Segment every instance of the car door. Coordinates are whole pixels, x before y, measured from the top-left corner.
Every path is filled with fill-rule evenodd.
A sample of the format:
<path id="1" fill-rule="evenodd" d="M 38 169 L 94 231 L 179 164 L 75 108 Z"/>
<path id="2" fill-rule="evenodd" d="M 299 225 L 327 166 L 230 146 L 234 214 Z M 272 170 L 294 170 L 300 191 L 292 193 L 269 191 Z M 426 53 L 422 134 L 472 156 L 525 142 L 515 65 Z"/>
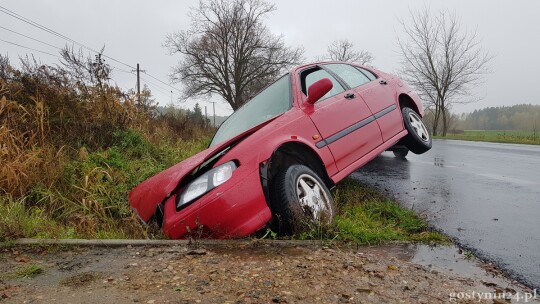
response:
<path id="1" fill-rule="evenodd" d="M 334 88 L 311 107 L 306 107 L 306 112 L 317 128 L 322 139 L 315 145 L 320 148 L 328 146 L 334 157 L 338 170 L 342 170 L 369 152 L 382 143 L 382 139 L 379 128 L 371 112 L 365 102 L 343 83 L 339 81 L 331 74 L 318 66 L 301 71 L 300 76 L 300 81 L 305 98 L 308 86 L 321 79 L 327 78 L 332 81 Z"/>
<path id="2" fill-rule="evenodd" d="M 384 141 L 388 140 L 403 130 L 404 126 L 402 120 L 402 115 L 396 101 L 396 93 L 392 86 L 388 84 L 387 80 L 377 76 L 368 70 L 346 64 L 326 64 L 324 68 L 330 70 L 343 80 L 348 86 L 352 88 L 355 93 L 363 99 L 375 117 L 380 129 Z"/>

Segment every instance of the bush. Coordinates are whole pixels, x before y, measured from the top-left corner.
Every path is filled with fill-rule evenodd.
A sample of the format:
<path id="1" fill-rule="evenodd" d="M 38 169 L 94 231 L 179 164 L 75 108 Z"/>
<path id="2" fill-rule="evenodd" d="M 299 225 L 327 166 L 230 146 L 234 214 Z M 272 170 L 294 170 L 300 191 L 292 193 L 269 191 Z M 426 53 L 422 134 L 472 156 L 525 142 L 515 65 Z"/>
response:
<path id="1" fill-rule="evenodd" d="M 0 211 L 3 216 L 0 233 L 1 238 L 28 237 L 86 237 L 90 238 L 131 237 L 149 237 L 148 233 L 131 211 L 127 199 L 128 192 L 137 184 L 154 174 L 205 148 L 209 140 L 209 130 L 184 111 L 170 108 L 158 115 L 149 104 L 135 106 L 133 94 L 123 92 L 118 88 L 108 84 L 108 75 L 101 75 L 108 70 L 103 66 L 98 79 L 82 60 L 72 57 L 68 68 L 44 66 L 27 59 L 22 61 L 22 69 L 18 70 L 9 65 L 5 57 L 0 56 L 0 164 Z M 149 91 L 145 93 L 150 98 Z"/>

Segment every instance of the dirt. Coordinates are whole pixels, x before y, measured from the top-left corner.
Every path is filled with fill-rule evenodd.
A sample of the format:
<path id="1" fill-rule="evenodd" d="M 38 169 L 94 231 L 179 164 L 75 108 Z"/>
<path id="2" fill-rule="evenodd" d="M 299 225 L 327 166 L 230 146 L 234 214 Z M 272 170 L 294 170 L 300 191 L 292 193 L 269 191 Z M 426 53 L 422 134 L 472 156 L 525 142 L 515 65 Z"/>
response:
<path id="1" fill-rule="evenodd" d="M 364 247 L 352 248 L 318 245 L 278 244 L 270 242 L 239 242 L 234 245 L 212 246 L 125 246 L 113 248 L 96 247 L 38 248 L 29 246 L 3 249 L 0 255 L 0 303 L 446 303 L 452 301 L 460 303 L 509 303 L 498 299 L 461 299 L 458 293 L 472 292 L 523 293 L 532 291 L 509 281 L 496 272 L 487 273 L 481 278 L 469 275 L 465 272 L 459 273 L 413 262 L 410 254 L 403 254 L 411 248 L 406 246 Z M 15 273 L 21 275 L 21 268 L 37 265 L 44 271 L 35 277 L 16 277 Z"/>

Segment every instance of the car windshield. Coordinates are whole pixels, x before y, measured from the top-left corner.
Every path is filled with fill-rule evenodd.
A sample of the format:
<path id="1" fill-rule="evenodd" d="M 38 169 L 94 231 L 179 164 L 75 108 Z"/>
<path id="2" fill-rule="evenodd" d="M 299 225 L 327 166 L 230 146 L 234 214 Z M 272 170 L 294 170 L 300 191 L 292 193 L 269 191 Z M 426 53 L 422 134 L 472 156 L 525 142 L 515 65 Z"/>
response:
<path id="1" fill-rule="evenodd" d="M 222 123 L 220 127 L 217 131 L 210 145 L 211 146 L 231 138 L 269 119 L 285 112 L 291 108 L 291 87 L 289 74 L 287 74 L 266 88 L 230 116 L 226 121 Z"/>

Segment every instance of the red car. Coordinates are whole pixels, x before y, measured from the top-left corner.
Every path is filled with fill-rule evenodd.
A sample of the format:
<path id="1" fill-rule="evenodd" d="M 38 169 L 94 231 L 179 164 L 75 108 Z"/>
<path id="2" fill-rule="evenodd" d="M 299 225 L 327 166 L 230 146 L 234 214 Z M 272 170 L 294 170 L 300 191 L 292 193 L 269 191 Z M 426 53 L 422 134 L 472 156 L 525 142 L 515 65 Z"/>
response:
<path id="1" fill-rule="evenodd" d="M 220 126 L 207 149 L 152 177 L 135 187 L 129 194 L 129 202 L 143 221 L 156 220 L 166 235 L 174 239 L 195 235 L 200 237 L 217 238 L 244 237 L 268 226 L 280 233 L 294 233 L 298 222 L 331 222 L 334 215 L 334 204 L 329 188 L 387 149 L 392 151 L 403 158 L 409 150 L 418 154 L 431 149 L 431 137 L 421 120 L 423 110 L 418 96 L 397 77 L 374 69 L 349 63 L 325 62 L 296 67 L 266 88 L 233 114 Z"/>

